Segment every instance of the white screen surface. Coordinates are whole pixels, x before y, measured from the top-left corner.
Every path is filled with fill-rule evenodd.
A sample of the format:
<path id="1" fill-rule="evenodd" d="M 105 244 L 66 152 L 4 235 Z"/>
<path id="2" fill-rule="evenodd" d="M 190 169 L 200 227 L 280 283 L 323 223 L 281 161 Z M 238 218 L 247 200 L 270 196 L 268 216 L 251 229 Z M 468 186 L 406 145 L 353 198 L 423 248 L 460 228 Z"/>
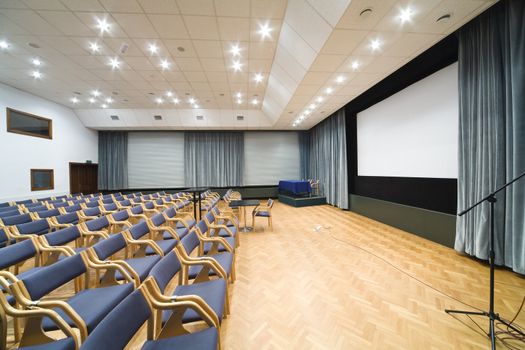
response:
<path id="1" fill-rule="evenodd" d="M 458 118 L 459 114 L 458 89 L 458 67 L 455 63 L 431 75 L 361 112 L 357 116 L 358 172 L 359 176 L 425 177 L 430 178 L 457 178 L 458 170 Z"/>
<path id="2" fill-rule="evenodd" d="M 300 173 L 299 140 L 298 133 L 294 132 L 245 132 L 245 142 L 244 146 L 245 158 L 244 181 L 245 185 L 277 185 L 280 180 L 290 180 L 299 179 Z"/>
<path id="3" fill-rule="evenodd" d="M 142 188 L 159 188 L 184 187 L 184 134 L 180 132 L 130 132 L 128 135 L 128 177 L 129 187 L 137 189 Z"/>

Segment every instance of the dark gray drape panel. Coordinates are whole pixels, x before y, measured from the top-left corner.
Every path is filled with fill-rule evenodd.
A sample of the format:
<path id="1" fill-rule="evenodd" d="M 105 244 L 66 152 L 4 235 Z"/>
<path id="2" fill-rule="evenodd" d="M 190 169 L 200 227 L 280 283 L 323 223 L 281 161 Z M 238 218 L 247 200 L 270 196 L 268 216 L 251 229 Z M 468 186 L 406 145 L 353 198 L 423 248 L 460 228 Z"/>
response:
<path id="1" fill-rule="evenodd" d="M 525 27 L 523 23 L 525 16 L 525 2 L 517 0 L 499 3 L 459 31 L 459 88 L 460 110 L 458 195 L 458 206 L 460 210 L 475 202 L 498 187 L 509 181 L 525 170 Z M 497 264 L 507 266 L 520 273 L 525 273 L 525 181 L 521 181 L 497 196 L 495 219 L 496 242 L 495 247 Z M 489 229 L 489 219 L 488 204 L 484 204 L 465 216 L 458 218 L 455 248 L 459 251 L 484 259 L 488 259 Z"/>
<path id="2" fill-rule="evenodd" d="M 309 135 L 304 136 L 308 143 L 308 155 L 304 161 L 308 170 L 305 178 L 316 179 L 320 180 L 320 186 L 322 191 L 326 197 L 328 203 L 344 209 L 348 209 L 348 185 L 347 164 L 346 141 L 346 129 L 345 114 L 344 107 L 309 131 Z M 303 164 L 303 157 L 301 153 L 301 164 Z"/>
<path id="3" fill-rule="evenodd" d="M 244 161 L 244 134 L 240 132 L 186 132 L 184 141 L 185 153 L 185 182 L 187 186 L 215 186 L 219 187 L 236 186 L 242 186 L 244 181 L 243 177 Z"/>
<path id="4" fill-rule="evenodd" d="M 299 132 L 299 142 L 300 164 L 300 173 L 301 179 L 309 179 L 309 159 L 310 137 L 310 132 Z"/>
<path id="5" fill-rule="evenodd" d="M 128 136 L 127 132 L 111 132 L 101 131 L 98 133 L 99 139 L 99 147 L 98 151 L 99 155 L 98 178 L 98 188 L 101 190 L 113 190 L 128 189 Z"/>

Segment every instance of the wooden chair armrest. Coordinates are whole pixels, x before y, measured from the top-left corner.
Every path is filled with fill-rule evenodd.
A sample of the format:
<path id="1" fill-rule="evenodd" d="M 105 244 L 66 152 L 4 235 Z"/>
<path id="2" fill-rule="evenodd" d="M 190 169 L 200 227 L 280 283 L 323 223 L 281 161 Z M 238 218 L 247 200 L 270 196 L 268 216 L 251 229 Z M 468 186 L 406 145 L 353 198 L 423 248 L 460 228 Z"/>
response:
<path id="1" fill-rule="evenodd" d="M 201 238 L 201 241 L 204 242 L 210 242 L 212 243 L 217 242 L 221 244 L 225 247 L 228 252 L 233 253 L 234 253 L 233 247 L 231 247 L 229 243 L 224 237 L 214 236 L 213 237 L 209 237 Z"/>
<path id="2" fill-rule="evenodd" d="M 229 236 L 234 237 L 234 235 L 230 228 L 225 225 L 223 225 L 213 224 L 208 226 L 213 229 L 218 229 L 220 232 L 220 229 L 224 229 L 228 234 Z"/>

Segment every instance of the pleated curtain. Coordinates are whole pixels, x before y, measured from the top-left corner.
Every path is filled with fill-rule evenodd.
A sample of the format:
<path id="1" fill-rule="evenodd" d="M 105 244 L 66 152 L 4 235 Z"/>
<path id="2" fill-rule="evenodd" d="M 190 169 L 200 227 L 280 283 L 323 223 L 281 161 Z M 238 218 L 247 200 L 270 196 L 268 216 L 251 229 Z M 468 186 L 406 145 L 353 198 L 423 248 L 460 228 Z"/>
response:
<path id="1" fill-rule="evenodd" d="M 119 190 L 128 188 L 128 132 L 120 132 L 100 131 L 98 134 L 98 151 L 99 155 L 98 176 L 98 190 Z"/>

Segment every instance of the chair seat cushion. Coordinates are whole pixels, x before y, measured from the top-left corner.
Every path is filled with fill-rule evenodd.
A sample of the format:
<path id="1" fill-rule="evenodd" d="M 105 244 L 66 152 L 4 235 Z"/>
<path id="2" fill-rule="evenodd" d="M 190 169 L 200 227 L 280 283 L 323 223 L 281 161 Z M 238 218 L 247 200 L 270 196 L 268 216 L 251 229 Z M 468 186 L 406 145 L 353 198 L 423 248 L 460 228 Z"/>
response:
<path id="1" fill-rule="evenodd" d="M 163 252 L 165 254 L 169 253 L 176 245 L 178 243 L 177 240 L 171 239 L 167 240 L 155 241 L 155 242 L 160 248 Z M 152 255 L 157 254 L 149 245 L 145 250 L 145 254 L 148 255 Z"/>
<path id="2" fill-rule="evenodd" d="M 74 350 L 75 348 L 75 344 L 73 339 L 71 338 L 66 338 L 58 340 L 52 342 L 43 344 L 35 345 L 24 347 L 20 347 L 17 349 L 24 350 Z"/>
<path id="3" fill-rule="evenodd" d="M 187 228 L 183 227 L 181 228 L 176 228 L 175 230 L 177 233 L 180 239 L 181 239 L 189 233 L 189 231 Z M 173 239 L 173 237 L 169 232 L 165 231 L 163 234 L 163 239 L 167 240 L 168 239 Z"/>
<path id="4" fill-rule="evenodd" d="M 229 244 L 231 248 L 235 248 L 235 238 L 233 237 L 223 237 Z M 209 242 L 204 244 L 204 253 L 207 254 L 211 250 L 213 242 Z M 219 252 L 223 252 L 227 251 L 223 244 L 219 244 L 218 250 Z"/>
<path id="5" fill-rule="evenodd" d="M 269 217 L 271 216 L 270 212 L 266 211 L 257 211 L 259 212 L 255 212 L 255 216 L 265 217 Z"/>
<path id="6" fill-rule="evenodd" d="M 186 334 L 174 337 L 156 340 L 148 341 L 143 345 L 142 350 L 161 350 L 166 349 L 189 350 L 217 350 L 218 334 L 216 328 L 209 328 L 204 330 L 190 334 Z"/>
<path id="7" fill-rule="evenodd" d="M 228 252 L 224 252 L 217 254 L 208 256 L 206 257 L 211 257 L 215 259 L 222 267 L 226 272 L 228 276 L 230 275 L 232 266 L 233 258 L 233 254 Z M 188 270 L 188 276 L 190 279 L 194 279 L 202 269 L 202 265 L 191 265 Z M 215 270 L 210 270 L 209 276 L 213 276 L 216 275 Z"/>
<path id="8" fill-rule="evenodd" d="M 181 285 L 177 286 L 172 295 L 198 295 L 210 306 L 221 321 L 223 317 L 227 282 L 223 279 L 216 279 L 214 280 L 186 285 Z M 183 316 L 182 322 L 184 323 L 195 322 L 201 320 L 201 318 L 198 313 L 191 309 L 188 309 Z M 163 312 L 163 325 L 168 319 L 172 313 L 169 309 Z"/>
<path id="9" fill-rule="evenodd" d="M 133 283 L 124 284 L 107 287 L 83 290 L 71 297 L 67 302 L 79 315 L 85 321 L 89 333 L 93 330 L 104 317 L 128 295 L 133 291 Z M 44 318 L 43 323 L 43 329 L 46 331 L 55 330 L 58 328 L 50 318 Z M 75 323 L 59 309 L 54 309 L 68 324 L 74 327 Z"/>
<path id="10" fill-rule="evenodd" d="M 128 259 L 124 261 L 137 273 L 142 283 L 145 280 L 149 272 L 158 261 L 160 261 L 161 257 L 157 255 L 153 255 L 145 257 Z M 123 280 L 124 278 L 119 270 L 115 275 L 117 280 Z"/>

